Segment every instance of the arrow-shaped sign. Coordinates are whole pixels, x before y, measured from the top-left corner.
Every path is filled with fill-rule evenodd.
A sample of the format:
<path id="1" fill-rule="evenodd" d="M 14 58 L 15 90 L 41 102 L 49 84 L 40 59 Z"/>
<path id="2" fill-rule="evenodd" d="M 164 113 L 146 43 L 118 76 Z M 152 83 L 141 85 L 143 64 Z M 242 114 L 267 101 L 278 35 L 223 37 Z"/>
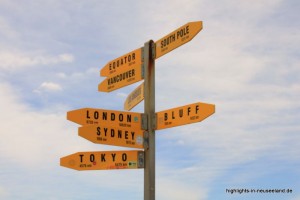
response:
<path id="1" fill-rule="evenodd" d="M 124 55 L 113 60 L 109 62 L 101 69 L 100 74 L 102 76 L 110 76 L 113 74 L 115 74 L 121 70 L 125 70 L 130 67 L 134 67 L 141 66 L 142 64 L 142 48 L 139 48 L 135 50 Z"/>
<path id="2" fill-rule="evenodd" d="M 156 59 L 167 53 L 184 44 L 190 41 L 199 33 L 202 28 L 202 21 L 195 21 L 197 22 L 192 22 L 188 23 L 165 36 L 156 42 L 155 41 L 156 49 L 156 55 L 155 57 Z"/>
<path id="3" fill-rule="evenodd" d="M 109 151 L 87 152 L 79 152 L 60 158 L 60 165 L 69 168 L 77 170 L 99 170 L 122 169 L 136 169 L 144 167 L 144 151 L 139 151 L 134 150 L 132 151 Z"/>
<path id="4" fill-rule="evenodd" d="M 97 125 L 89 125 L 91 126 L 87 126 L 79 127 L 78 131 L 78 135 L 90 141 L 95 143 L 102 144 L 118 146 L 124 147 L 139 148 L 143 149 L 143 131 L 139 129 L 135 130 L 131 128 L 117 128 L 109 126 Z"/>
<path id="5" fill-rule="evenodd" d="M 136 130 L 141 130 L 141 113 L 129 112 L 125 112 L 110 110 L 99 109 L 89 108 L 81 108 L 83 109 L 74 110 L 67 112 L 67 119 L 76 123 L 84 126 L 87 125 L 104 125 L 117 128 L 130 128 Z"/>
<path id="6" fill-rule="evenodd" d="M 108 77 L 98 85 L 98 91 L 106 92 L 110 92 L 112 91 L 126 86 L 137 82 L 143 79 L 142 74 L 142 66 L 138 65 L 134 65 L 129 67 L 118 70 L 118 72 L 114 73 Z"/>
<path id="7" fill-rule="evenodd" d="M 134 91 L 130 93 L 126 99 L 125 103 L 124 104 L 124 109 L 128 111 L 129 111 L 138 104 L 144 99 L 144 83 L 141 84 L 141 85 L 137 87 Z"/>
<path id="8" fill-rule="evenodd" d="M 199 122 L 203 120 L 211 115 L 215 112 L 215 105 L 198 102 L 198 103 L 191 104 L 180 107 L 174 108 L 167 110 L 158 112 L 157 115 L 157 130 L 183 125 L 193 123 Z"/>

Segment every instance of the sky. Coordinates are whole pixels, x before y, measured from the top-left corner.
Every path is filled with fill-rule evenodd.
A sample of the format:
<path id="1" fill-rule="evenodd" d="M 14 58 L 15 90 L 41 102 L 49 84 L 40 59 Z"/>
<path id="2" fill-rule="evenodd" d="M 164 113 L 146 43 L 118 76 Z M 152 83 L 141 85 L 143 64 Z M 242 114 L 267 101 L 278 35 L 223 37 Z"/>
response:
<path id="1" fill-rule="evenodd" d="M 260 0 L 244 1 L 224 0 L 219 1 L 201 0 L 129 1 L 105 0 L 87 0 L 83 1 L 55 0 L 36 1 L 0 0 L 0 158 L 0 199 L 16 200 L 107 199 L 137 200 L 143 198 L 144 173 L 142 169 L 129 170 L 78 171 L 59 166 L 60 157 L 83 151 L 128 150 L 128 148 L 94 144 L 78 136 L 78 125 L 66 119 L 67 111 L 88 107 L 122 111 L 125 99 L 141 82 L 107 93 L 97 91 L 98 84 L 105 79 L 99 75 L 101 68 L 110 61 L 142 46 L 151 39 L 156 41 L 188 22 L 203 21 L 203 28 L 193 40 L 161 57 L 155 61 L 156 112 L 199 102 L 215 104 L 216 112 L 202 122 L 156 131 L 156 200 L 265 199 L 300 200 L 300 63 L 299 58 L 300 36 L 300 2 L 295 0 Z M 288 193 L 245 192 L 253 190 L 278 189 L 293 190 Z M 145 104 L 142 102 L 131 111 L 143 113 Z"/>

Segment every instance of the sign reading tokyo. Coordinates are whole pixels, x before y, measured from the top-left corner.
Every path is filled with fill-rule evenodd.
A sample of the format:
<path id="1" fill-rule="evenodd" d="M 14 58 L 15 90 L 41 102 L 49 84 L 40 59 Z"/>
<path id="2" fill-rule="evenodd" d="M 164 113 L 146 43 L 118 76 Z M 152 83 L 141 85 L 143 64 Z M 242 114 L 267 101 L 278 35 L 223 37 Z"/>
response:
<path id="1" fill-rule="evenodd" d="M 215 105 L 211 104 L 202 103 L 197 103 L 191 104 L 184 106 L 167 110 L 163 111 L 157 113 L 157 130 L 183 125 L 193 123 L 199 122 L 203 120 L 211 115 L 215 112 Z"/>
<path id="2" fill-rule="evenodd" d="M 87 126 L 79 127 L 78 131 L 78 135 L 90 141 L 98 144 L 102 144 L 119 146 L 124 147 L 139 148 L 143 149 L 144 148 L 143 143 L 143 136 L 144 134 L 142 130 L 135 130 L 131 128 L 117 128 L 109 126 L 99 125 L 89 125 L 91 126 Z"/>
<path id="3" fill-rule="evenodd" d="M 111 76 L 111 75 L 116 73 L 123 69 L 125 69 L 132 66 L 141 66 L 142 64 L 142 48 L 139 48 L 135 50 L 124 55 L 109 62 L 102 68 L 100 72 L 100 76 Z"/>
<path id="4" fill-rule="evenodd" d="M 139 151 L 134 150 L 130 151 L 111 151 L 89 152 L 80 152 L 69 155 L 61 158 L 60 161 L 60 165 L 69 168 L 77 170 L 98 170 L 121 169 L 136 169 L 144 167 L 144 151 Z"/>
<path id="5" fill-rule="evenodd" d="M 155 57 L 156 59 L 167 53 L 184 44 L 190 41 L 199 33 L 202 28 L 202 21 L 198 21 L 194 22 L 191 22 L 179 28 L 167 35 L 162 38 L 155 43 L 156 47 L 156 55 Z"/>
<path id="6" fill-rule="evenodd" d="M 110 110 L 99 109 L 89 108 L 81 108 L 83 109 L 74 110 L 67 112 L 67 119 L 74 122 L 84 126 L 87 125 L 108 125 L 114 127 L 126 127 L 131 128 L 135 130 L 137 130 L 141 129 L 141 113 L 129 112 L 125 112 Z"/>

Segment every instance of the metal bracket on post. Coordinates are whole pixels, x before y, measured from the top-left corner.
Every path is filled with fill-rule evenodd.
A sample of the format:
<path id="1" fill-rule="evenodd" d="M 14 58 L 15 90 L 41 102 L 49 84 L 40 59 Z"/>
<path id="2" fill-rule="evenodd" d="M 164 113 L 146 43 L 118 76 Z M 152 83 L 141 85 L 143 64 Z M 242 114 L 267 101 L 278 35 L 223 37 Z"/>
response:
<path id="1" fill-rule="evenodd" d="M 147 114 L 143 113 L 142 113 L 141 117 L 142 121 L 141 125 L 142 123 L 142 130 L 148 130 L 148 118 Z"/>
<path id="2" fill-rule="evenodd" d="M 139 151 L 138 154 L 138 168 L 144 168 L 144 162 L 145 164 L 144 159 L 144 151 Z"/>

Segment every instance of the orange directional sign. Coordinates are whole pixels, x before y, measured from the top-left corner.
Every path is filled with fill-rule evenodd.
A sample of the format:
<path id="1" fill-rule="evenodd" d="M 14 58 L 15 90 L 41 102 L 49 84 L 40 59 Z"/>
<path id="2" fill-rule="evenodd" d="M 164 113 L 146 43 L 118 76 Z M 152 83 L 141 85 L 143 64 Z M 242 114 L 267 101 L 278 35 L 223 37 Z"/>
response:
<path id="1" fill-rule="evenodd" d="M 116 73 L 123 69 L 126 69 L 133 66 L 135 67 L 143 65 L 142 64 L 142 48 L 139 48 L 120 57 L 113 60 L 109 62 L 101 69 L 100 74 L 102 76 L 111 76 L 111 75 Z"/>
<path id="2" fill-rule="evenodd" d="M 124 127 L 130 128 L 136 130 L 140 130 L 141 128 L 141 113 L 128 112 L 124 112 L 111 110 L 98 109 L 90 108 L 81 108 L 83 109 L 74 110 L 67 112 L 67 119 L 76 123 L 84 126 L 87 125 L 108 125 L 111 127 L 121 127 L 126 128 Z"/>
<path id="3" fill-rule="evenodd" d="M 199 122 L 203 120 L 211 115 L 215 112 L 215 105 L 211 104 L 202 103 L 198 102 L 198 103 L 191 104 L 184 106 L 167 110 L 163 111 L 157 113 L 157 130 L 183 125 L 193 123 Z"/>
<path id="4" fill-rule="evenodd" d="M 198 21 L 194 22 L 190 22 L 167 35 L 162 38 L 155 43 L 156 45 L 156 55 L 155 57 L 156 59 L 169 52 L 193 39 L 200 31 L 202 28 L 202 21 Z"/>
<path id="5" fill-rule="evenodd" d="M 141 85 L 136 88 L 133 92 L 129 94 L 124 104 L 124 109 L 128 111 L 129 111 L 144 99 L 144 83 L 141 84 Z"/>
<path id="6" fill-rule="evenodd" d="M 106 92 L 110 92 L 112 91 L 126 86 L 137 82 L 143 79 L 142 74 L 142 66 L 137 65 L 139 66 L 134 65 L 123 69 L 121 69 L 117 72 L 108 77 L 102 82 L 98 85 L 98 91 Z"/>
<path id="7" fill-rule="evenodd" d="M 143 149 L 143 131 L 139 129 L 140 130 L 136 130 L 129 128 L 115 128 L 110 126 L 96 125 L 89 125 L 91 126 L 87 126 L 79 127 L 78 131 L 78 135 L 90 141 L 95 143 L 102 144 L 118 146 L 124 147 L 141 148 Z"/>
<path id="8" fill-rule="evenodd" d="M 69 168 L 77 170 L 99 170 L 122 169 L 136 169 L 144 167 L 144 151 L 101 151 L 99 152 L 80 152 L 69 155 L 61 158 L 60 161 L 60 165 Z"/>

